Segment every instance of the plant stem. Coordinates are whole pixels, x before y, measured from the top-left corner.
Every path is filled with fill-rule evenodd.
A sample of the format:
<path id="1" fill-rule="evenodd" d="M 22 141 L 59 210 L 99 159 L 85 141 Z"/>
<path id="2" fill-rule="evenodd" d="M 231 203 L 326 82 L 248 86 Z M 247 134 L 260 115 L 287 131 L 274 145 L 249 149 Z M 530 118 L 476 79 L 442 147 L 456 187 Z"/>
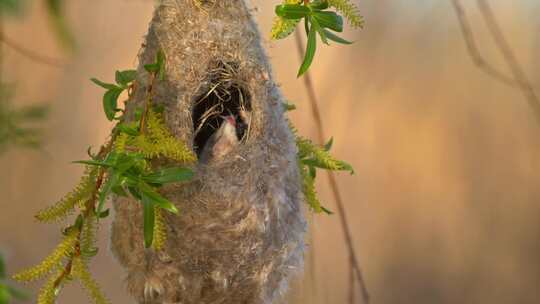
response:
<path id="1" fill-rule="evenodd" d="M 355 250 L 350 229 L 345 213 L 345 207 L 333 171 L 329 170 L 327 172 L 330 187 L 333 194 L 345 239 L 345 241 L 349 255 L 349 260 L 350 266 L 354 271 L 354 276 L 350 276 L 350 285 L 352 289 L 355 275 L 358 280 L 360 286 L 362 298 L 364 303 L 369 303 L 369 294 L 363 279 L 362 273 Z M 324 133 L 322 120 L 314 88 L 309 71 L 303 75 L 304 83 L 306 89 L 317 131 L 318 139 L 319 143 L 324 143 Z M 299 31 L 295 31 L 295 35 L 298 53 L 302 61 L 303 56 L 302 39 Z M 352 303 L 353 299 L 351 297 L 350 302 Z"/>
<path id="2" fill-rule="evenodd" d="M 88 220 L 89 217 L 94 213 L 96 201 L 97 201 L 99 190 L 105 178 L 106 170 L 101 168 L 100 169 L 98 176 L 96 180 L 96 184 L 90 199 L 85 203 L 85 209 L 82 213 L 83 221 Z M 64 279 L 71 274 L 72 268 L 73 260 L 81 255 L 80 242 L 81 244 L 81 228 L 77 233 L 77 241 L 75 247 L 75 252 L 71 255 L 62 272 L 59 276 L 54 283 L 54 288 L 58 288 Z M 116 136 L 112 136 L 110 140 L 106 145 L 102 146 L 97 156 L 98 159 L 103 159 L 111 150 Z"/>
<path id="3" fill-rule="evenodd" d="M 152 97 L 155 83 L 156 75 L 157 77 L 157 72 L 152 72 L 150 76 L 150 83 L 146 89 L 146 99 L 145 101 L 143 113 L 141 118 L 140 125 L 139 129 L 141 134 L 144 134 L 145 125 L 146 117 L 148 113 L 149 108 L 152 102 Z"/>
<path id="4" fill-rule="evenodd" d="M 18 44 L 16 42 L 5 36 L 4 32 L 0 32 L 0 42 L 1 42 L 19 54 L 35 62 L 46 65 L 59 68 L 64 66 L 64 63 L 57 59 L 42 55 Z"/>

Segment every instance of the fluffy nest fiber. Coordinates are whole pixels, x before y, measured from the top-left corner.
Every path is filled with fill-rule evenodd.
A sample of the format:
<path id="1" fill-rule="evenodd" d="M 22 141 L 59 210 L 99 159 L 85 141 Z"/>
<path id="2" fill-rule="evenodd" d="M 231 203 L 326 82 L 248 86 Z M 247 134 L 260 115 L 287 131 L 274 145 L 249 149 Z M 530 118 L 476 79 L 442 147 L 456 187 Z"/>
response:
<path id="1" fill-rule="evenodd" d="M 198 154 L 207 139 L 223 120 L 222 114 L 236 115 L 242 110 L 249 112 L 249 121 L 239 133 L 240 142 L 229 155 L 220 161 L 195 164 L 195 177 L 191 182 L 163 187 L 162 194 L 174 202 L 180 211 L 180 215 L 164 214 L 168 239 L 163 250 L 157 252 L 144 248 L 141 204 L 129 199 L 116 199 L 115 204 L 115 218 L 112 229 L 112 250 L 127 272 L 127 287 L 138 303 L 179 303 L 186 304 L 223 303 L 272 303 L 286 290 L 290 276 L 302 269 L 306 224 L 303 213 L 300 177 L 298 171 L 294 139 L 283 113 L 282 96 L 272 78 L 269 64 L 261 45 L 260 36 L 243 0 L 198 1 L 192 0 L 164 0 L 157 6 L 140 58 L 138 86 L 127 110 L 133 112 L 133 104 L 143 104 L 148 77 L 142 66 L 153 61 L 156 53 L 160 48 L 167 57 L 166 80 L 156 84 L 154 102 L 163 105 L 166 123 L 179 140 L 184 141 Z"/>

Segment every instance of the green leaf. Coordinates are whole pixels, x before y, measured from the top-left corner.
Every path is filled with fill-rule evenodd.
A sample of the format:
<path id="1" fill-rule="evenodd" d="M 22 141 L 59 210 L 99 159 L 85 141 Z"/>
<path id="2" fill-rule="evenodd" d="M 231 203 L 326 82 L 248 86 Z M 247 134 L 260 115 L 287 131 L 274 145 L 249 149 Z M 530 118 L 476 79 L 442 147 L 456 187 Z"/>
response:
<path id="1" fill-rule="evenodd" d="M 9 304 L 10 300 L 11 300 L 11 296 L 7 288 L 1 284 L 0 285 L 0 304 Z"/>
<path id="2" fill-rule="evenodd" d="M 114 168 L 116 173 L 119 174 L 123 174 L 127 171 L 132 168 L 140 165 L 142 166 L 143 165 L 142 161 L 144 161 L 144 156 L 140 153 L 123 153 L 119 154 L 115 161 Z"/>
<path id="3" fill-rule="evenodd" d="M 110 167 L 113 165 L 110 163 L 105 161 L 91 160 L 80 160 L 78 161 L 74 161 L 71 163 L 82 164 L 90 165 L 95 166 Z"/>
<path id="4" fill-rule="evenodd" d="M 143 220 L 144 242 L 146 248 L 150 248 L 153 242 L 154 228 L 154 204 L 152 199 L 144 194 L 142 194 L 143 212 Z"/>
<path id="5" fill-rule="evenodd" d="M 79 230 L 82 228 L 83 224 L 83 218 L 82 214 L 79 214 L 76 219 L 75 224 L 74 223 L 73 227 Z"/>
<path id="6" fill-rule="evenodd" d="M 172 213 L 176 214 L 179 212 L 175 205 L 155 191 L 148 185 L 144 183 L 140 183 L 140 185 L 139 189 L 141 193 L 143 198 L 146 197 L 161 208 L 166 210 Z"/>
<path id="7" fill-rule="evenodd" d="M 332 215 L 333 213 L 332 211 L 322 206 L 320 206 L 321 210 L 325 213 L 329 215 Z"/>
<path id="8" fill-rule="evenodd" d="M 164 52 L 160 49 L 157 54 L 156 57 L 156 62 L 158 66 L 158 79 L 162 81 L 165 79 L 165 56 Z"/>
<path id="9" fill-rule="evenodd" d="M 282 104 L 284 109 L 286 110 L 284 111 L 291 111 L 296 109 L 296 106 L 294 104 L 287 102 L 283 102 Z"/>
<path id="10" fill-rule="evenodd" d="M 7 286 L 8 291 L 12 297 L 18 300 L 27 300 L 29 299 L 29 295 L 25 292 L 10 286 Z"/>
<path id="11" fill-rule="evenodd" d="M 99 201 L 98 202 L 98 206 L 96 212 L 97 214 L 101 214 L 103 211 L 104 205 L 108 196 L 112 189 L 114 187 L 118 186 L 120 182 L 120 174 L 119 174 L 113 170 L 112 169 L 112 173 L 110 173 L 108 178 L 104 185 L 102 186 L 98 197 Z M 111 170 L 108 171 L 111 172 Z"/>
<path id="12" fill-rule="evenodd" d="M 315 179 L 317 175 L 316 172 L 317 174 L 316 169 L 316 167 L 312 166 L 308 166 L 308 168 L 309 174 L 312 179 Z"/>
<path id="13" fill-rule="evenodd" d="M 100 218 L 100 219 L 108 217 L 110 213 L 110 209 L 105 209 L 107 210 L 100 212 L 102 213 L 97 214 L 98 218 Z"/>
<path id="14" fill-rule="evenodd" d="M 89 79 L 97 85 L 108 90 L 115 89 L 121 89 L 121 88 L 114 84 L 106 83 L 99 80 L 95 78 L 93 78 Z"/>
<path id="15" fill-rule="evenodd" d="M 193 171 L 189 168 L 177 167 L 170 167 L 172 168 L 167 168 L 159 170 L 147 175 L 143 176 L 144 180 L 150 183 L 157 184 L 163 184 L 175 182 L 187 181 L 192 179 L 193 175 Z"/>
<path id="16" fill-rule="evenodd" d="M 140 121 L 142 117 L 144 110 L 144 109 L 140 107 L 136 107 L 134 113 L 135 120 Z"/>
<path id="17" fill-rule="evenodd" d="M 330 151 L 333 145 L 333 137 L 331 137 L 328 142 L 324 145 L 324 150 L 328 152 L 329 151 Z"/>
<path id="18" fill-rule="evenodd" d="M 323 29 L 315 18 L 312 18 L 311 20 L 312 26 L 319 34 L 323 43 L 327 45 L 329 44 L 325 33 L 323 30 Z"/>
<path id="19" fill-rule="evenodd" d="M 152 104 L 152 110 L 157 113 L 162 114 L 163 114 L 165 110 L 165 106 L 162 104 Z"/>
<path id="20" fill-rule="evenodd" d="M 305 159 L 301 162 L 309 166 L 313 166 L 319 168 L 329 170 L 348 171 L 352 174 L 354 174 L 354 170 L 352 166 L 349 164 L 343 161 L 339 160 L 335 160 L 336 165 L 337 164 L 338 168 L 329 167 L 327 164 L 315 158 L 311 158 L 309 159 Z"/>
<path id="21" fill-rule="evenodd" d="M 159 50 L 156 55 L 156 60 L 154 63 L 146 64 L 144 65 L 144 69 L 150 73 L 155 73 L 159 80 L 164 80 L 165 76 L 165 55 L 163 51 Z"/>
<path id="22" fill-rule="evenodd" d="M 309 4 L 309 7 L 316 10 L 323 10 L 328 8 L 329 6 L 329 5 L 327 0 L 322 0 L 324 1 L 314 1 Z"/>
<path id="23" fill-rule="evenodd" d="M 159 65 L 157 63 L 154 63 L 150 64 L 146 64 L 145 63 L 144 68 L 147 72 L 154 73 L 158 71 L 159 71 Z"/>
<path id="24" fill-rule="evenodd" d="M 309 30 L 307 45 L 306 52 L 303 63 L 302 64 L 298 72 L 297 78 L 298 77 L 299 77 L 305 73 L 309 68 L 313 60 L 316 50 L 316 33 L 317 33 L 316 29 L 312 26 Z"/>
<path id="25" fill-rule="evenodd" d="M 126 70 L 122 71 L 116 71 L 115 76 L 115 81 L 120 85 L 124 87 L 128 86 L 127 85 L 135 80 L 137 75 L 137 71 L 135 70 Z"/>
<path id="26" fill-rule="evenodd" d="M 104 111 L 108 120 L 111 121 L 115 118 L 115 115 L 117 111 L 117 107 L 118 99 L 123 90 L 124 89 L 118 88 L 114 89 L 111 89 L 106 92 L 103 97 L 103 103 Z"/>
<path id="27" fill-rule="evenodd" d="M 141 192 L 135 187 L 130 185 L 126 188 L 128 188 L 128 190 L 133 197 L 139 200 L 143 199 L 142 198 Z"/>
<path id="28" fill-rule="evenodd" d="M 300 4 L 282 4 L 276 6 L 275 9 L 276 14 L 280 17 L 284 18 L 285 19 L 300 19 L 308 16 L 312 11 L 310 8 Z"/>
<path id="29" fill-rule="evenodd" d="M 316 19 L 323 28 L 329 28 L 337 32 L 342 32 L 343 30 L 343 18 L 334 12 L 326 11 L 319 11 L 313 13 L 313 19 Z"/>
<path id="30" fill-rule="evenodd" d="M 122 186 L 112 187 L 112 192 L 119 196 L 127 197 L 128 195 L 124 188 Z"/>
<path id="31" fill-rule="evenodd" d="M 132 136 L 136 136 L 139 135 L 140 132 L 139 131 L 138 126 L 132 126 L 124 124 L 118 124 L 116 127 L 122 132 Z"/>
<path id="32" fill-rule="evenodd" d="M 353 42 L 346 40 L 336 35 L 330 31 L 326 29 L 322 29 L 325 33 L 327 38 L 332 41 L 342 44 L 351 45 Z"/>

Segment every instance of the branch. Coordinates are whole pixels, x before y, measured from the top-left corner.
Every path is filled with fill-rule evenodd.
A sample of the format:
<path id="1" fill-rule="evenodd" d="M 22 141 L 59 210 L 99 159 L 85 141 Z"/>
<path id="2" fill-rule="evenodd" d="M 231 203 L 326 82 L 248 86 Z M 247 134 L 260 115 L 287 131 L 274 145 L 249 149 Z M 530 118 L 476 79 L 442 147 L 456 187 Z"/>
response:
<path id="1" fill-rule="evenodd" d="M 477 67 L 492 77 L 501 82 L 520 90 L 535 113 L 540 123 L 540 103 L 534 89 L 516 58 L 501 30 L 498 24 L 491 8 L 486 0 L 477 0 L 477 3 L 490 32 L 494 39 L 498 49 L 502 54 L 508 66 L 510 67 L 513 77 L 507 76 L 485 60 L 480 53 L 472 32 L 471 27 L 464 8 L 459 0 L 451 0 L 459 22 L 464 40 L 466 44 L 469 55 Z"/>
<path id="2" fill-rule="evenodd" d="M 463 37 L 465 41 L 467 47 L 468 53 L 473 61 L 475 65 L 483 71 L 501 82 L 514 87 L 519 87 L 519 83 L 513 78 L 506 75 L 502 72 L 498 70 L 485 60 L 480 53 L 477 45 L 469 22 L 464 9 L 459 0 L 451 0 L 457 16 L 459 22 Z"/>
<path id="3" fill-rule="evenodd" d="M 0 45 L 0 85 L 2 84 L 3 76 L 4 60 L 4 50 L 2 47 L 2 45 Z M 4 36 L 3 35 L 4 30 L 3 19 L 1 15 L 0 16 L 0 37 Z"/>
<path id="4" fill-rule="evenodd" d="M 13 50 L 23 56 L 29 59 L 38 63 L 55 67 L 62 67 L 65 65 L 60 60 L 42 55 L 24 47 L 19 45 L 15 42 L 9 38 L 4 35 L 4 33 L 0 33 L 0 41 Z"/>
<path id="5" fill-rule="evenodd" d="M 369 303 L 369 294 L 366 287 L 356 253 L 354 247 L 351 233 L 347 219 L 345 215 L 345 208 L 333 171 L 327 170 L 329 185 L 331 189 L 337 208 L 338 213 L 342 227 L 349 256 L 349 263 L 353 275 L 350 276 L 350 288 L 352 289 L 354 285 L 354 278 L 357 277 L 363 301 L 363 303 Z M 306 72 L 303 76 L 305 88 L 308 94 L 308 99 L 310 103 L 313 116 L 317 130 L 318 139 L 320 143 L 324 143 L 324 131 L 321 117 L 315 92 L 309 72 Z M 302 39 L 299 31 L 295 31 L 295 35 L 298 53 L 302 61 L 303 56 L 303 48 Z M 355 298 L 350 296 L 348 301 L 352 304 Z M 351 290 L 348 294 L 354 294 Z"/>
<path id="6" fill-rule="evenodd" d="M 540 123 L 540 102 L 532 85 L 518 61 L 503 33 L 497 21 L 489 4 L 486 0 L 477 0 L 477 4 L 492 35 L 499 50 L 502 54 L 514 77 L 517 81 L 524 97 L 525 97 L 537 116 Z"/>

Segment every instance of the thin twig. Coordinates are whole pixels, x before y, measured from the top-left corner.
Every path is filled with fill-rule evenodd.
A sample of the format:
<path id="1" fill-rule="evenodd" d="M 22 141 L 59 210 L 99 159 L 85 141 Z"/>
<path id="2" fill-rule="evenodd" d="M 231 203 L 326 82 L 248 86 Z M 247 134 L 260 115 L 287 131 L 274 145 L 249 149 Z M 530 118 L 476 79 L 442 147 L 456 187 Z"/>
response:
<path id="1" fill-rule="evenodd" d="M 150 80 L 149 84 L 146 89 L 146 98 L 145 100 L 143 113 L 141 117 L 139 129 L 141 134 L 144 134 L 146 118 L 148 114 L 149 108 L 152 102 L 152 96 L 155 85 L 156 76 L 157 72 L 151 72 L 150 75 Z"/>
<path id="2" fill-rule="evenodd" d="M 517 81 L 522 92 L 522 93 L 535 113 L 540 123 L 540 102 L 536 93 L 531 83 L 511 48 L 502 31 L 489 4 L 486 0 L 477 0 L 477 4 L 492 35 L 499 50 L 502 54 L 514 77 Z"/>
<path id="3" fill-rule="evenodd" d="M 464 8 L 459 0 L 451 0 L 452 3 L 457 16 L 462 33 L 468 52 L 471 58 L 475 65 L 483 71 L 491 76 L 504 83 L 511 86 L 515 87 L 519 87 L 518 82 L 513 78 L 506 75 L 502 72 L 497 69 L 485 60 L 481 54 L 474 38 L 470 23 L 467 16 Z"/>
<path id="4" fill-rule="evenodd" d="M 3 76 L 4 58 L 4 50 L 1 44 L 0 45 L 0 86 L 2 83 Z M 0 36 L 0 37 L 3 36 L 4 29 L 3 22 L 3 18 L 1 18 L 2 17 L 0 13 Z"/>
<path id="5" fill-rule="evenodd" d="M 354 271 L 352 267 L 349 267 L 348 271 L 349 273 L 348 295 L 348 299 L 349 303 L 354 303 L 355 298 L 354 285 L 355 278 L 354 277 Z"/>
<path id="6" fill-rule="evenodd" d="M 94 214 L 95 206 L 98 199 L 99 191 L 103 183 L 106 174 L 106 170 L 100 168 L 99 171 L 95 186 L 89 199 L 85 203 L 85 208 L 82 214 L 83 221 L 87 221 L 92 214 Z M 80 228 L 77 234 L 77 241 L 75 247 L 75 251 L 69 258 L 64 268 L 57 279 L 53 283 L 54 288 L 58 288 L 64 281 L 68 277 L 72 274 L 73 268 L 73 260 L 81 256 L 81 237 L 82 231 Z M 97 158 L 101 160 L 109 153 L 113 146 L 114 142 L 114 138 L 113 136 L 107 144 L 102 146 L 97 156 Z"/>
<path id="7" fill-rule="evenodd" d="M 46 56 L 40 54 L 24 47 L 17 44 L 16 42 L 5 36 L 3 32 L 0 35 L 0 42 L 1 42 L 16 52 L 25 57 L 29 59 L 38 63 L 47 65 L 55 67 L 62 67 L 65 65 L 60 60 Z"/>
<path id="8" fill-rule="evenodd" d="M 463 6 L 459 0 L 451 0 L 459 22 L 462 33 L 469 55 L 477 67 L 495 79 L 501 82 L 520 90 L 535 113 L 536 117 L 540 123 L 540 103 L 534 89 L 516 58 L 498 24 L 489 4 L 484 0 L 477 0 L 478 6 L 494 39 L 498 49 L 502 54 L 508 66 L 510 67 L 513 77 L 507 76 L 485 60 L 481 55 L 473 34 L 470 23 Z"/>
<path id="9" fill-rule="evenodd" d="M 369 303 L 369 296 L 356 253 L 354 247 L 351 233 L 345 213 L 345 209 L 335 176 L 331 170 L 327 171 L 329 183 L 337 208 L 337 213 L 339 217 L 345 239 L 346 246 L 349 254 L 349 260 L 350 266 L 353 270 L 358 281 L 363 301 L 363 303 Z M 318 140 L 322 144 L 324 141 L 324 132 L 322 120 L 318 105 L 317 99 L 311 78 L 310 73 L 306 72 L 303 76 L 304 84 L 308 95 L 308 99 L 310 103 L 313 116 L 317 130 Z M 303 47 L 302 38 L 299 31 L 295 31 L 295 35 L 298 53 L 301 60 L 303 57 Z M 354 276 L 352 276 L 351 289 L 354 284 Z"/>

